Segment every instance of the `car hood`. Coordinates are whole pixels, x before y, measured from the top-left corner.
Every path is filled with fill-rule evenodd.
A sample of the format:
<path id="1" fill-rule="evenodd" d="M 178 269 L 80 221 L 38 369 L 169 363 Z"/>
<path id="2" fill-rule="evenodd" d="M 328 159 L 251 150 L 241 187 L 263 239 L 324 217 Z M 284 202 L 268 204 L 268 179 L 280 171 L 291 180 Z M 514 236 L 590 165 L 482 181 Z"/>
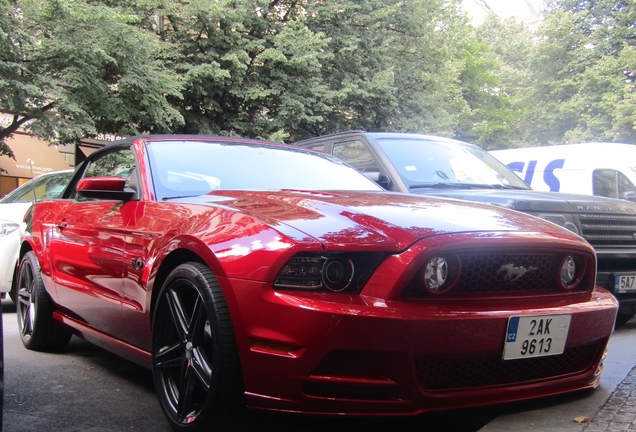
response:
<path id="1" fill-rule="evenodd" d="M 413 191 L 417 195 L 452 198 L 477 202 L 489 203 L 524 212 L 584 213 L 595 212 L 632 214 L 636 215 L 636 204 L 628 201 L 596 196 L 551 192 L 544 192 L 532 190 L 507 190 L 473 189 L 447 190 L 433 191 L 429 190 Z"/>
<path id="2" fill-rule="evenodd" d="M 250 216 L 266 223 L 290 237 L 301 239 L 299 232 L 319 241 L 329 250 L 358 248 L 362 249 L 403 250 L 419 239 L 442 234 L 474 232 L 500 232 L 515 231 L 538 232 L 556 232 L 561 236 L 573 236 L 570 232 L 539 219 L 494 206 L 440 198 L 420 197 L 410 194 L 371 192 L 247 191 L 216 191 L 207 195 L 179 200 L 199 204 L 221 206 Z M 289 227 L 297 233 L 290 233 Z"/>

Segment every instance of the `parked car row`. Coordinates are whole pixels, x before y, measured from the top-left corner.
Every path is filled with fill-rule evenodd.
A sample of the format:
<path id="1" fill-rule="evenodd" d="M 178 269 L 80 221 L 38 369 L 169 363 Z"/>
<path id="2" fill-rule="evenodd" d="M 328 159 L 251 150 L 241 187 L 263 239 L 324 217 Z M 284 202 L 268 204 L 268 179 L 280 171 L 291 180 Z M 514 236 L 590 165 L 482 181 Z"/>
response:
<path id="1" fill-rule="evenodd" d="M 8 293 L 13 301 L 17 301 L 17 291 L 14 283 L 18 266 L 19 247 L 21 242 L 19 229 L 26 212 L 31 205 L 38 200 L 56 197 L 60 195 L 70 180 L 73 170 L 46 173 L 29 181 L 7 195 L 0 200 L 0 292 L 3 299 Z M 2 318 L 2 306 L 0 303 L 0 430 L 2 430 L 4 399 L 4 340 Z"/>
<path id="2" fill-rule="evenodd" d="M 13 301 L 17 300 L 14 282 L 18 261 L 18 255 L 20 243 L 20 226 L 26 212 L 31 206 L 36 201 L 58 197 L 62 192 L 72 177 L 73 170 L 65 170 L 63 171 L 51 172 L 43 174 L 27 182 L 1 199 L 0 204 L 0 292 L 4 296 L 8 293 Z"/>
<path id="3" fill-rule="evenodd" d="M 614 243 L 600 244 L 586 230 L 585 216 L 602 226 L 604 216 L 615 217 L 617 203 L 603 200 L 603 212 L 579 197 L 567 198 L 533 193 L 513 172 L 476 147 L 454 141 L 415 135 L 391 135 L 354 132 L 300 142 L 295 146 L 227 137 L 189 136 L 148 136 L 123 139 L 91 154 L 75 171 L 59 198 L 39 201 L 27 210 L 16 281 L 18 326 L 25 348 L 42 351 L 61 349 L 73 333 L 153 371 L 157 396 L 167 420 L 176 431 L 215 427 L 228 430 L 244 407 L 309 414 L 410 415 L 427 411 L 521 400 L 597 387 L 619 305 L 614 295 L 601 287 L 601 258 L 616 266 L 619 259 Z M 627 265 L 619 271 L 607 268 L 607 277 L 615 281 L 636 271 Z M 630 291 L 619 293 L 623 315 L 633 297 Z M 622 250 L 631 253 L 635 246 L 626 241 Z"/>

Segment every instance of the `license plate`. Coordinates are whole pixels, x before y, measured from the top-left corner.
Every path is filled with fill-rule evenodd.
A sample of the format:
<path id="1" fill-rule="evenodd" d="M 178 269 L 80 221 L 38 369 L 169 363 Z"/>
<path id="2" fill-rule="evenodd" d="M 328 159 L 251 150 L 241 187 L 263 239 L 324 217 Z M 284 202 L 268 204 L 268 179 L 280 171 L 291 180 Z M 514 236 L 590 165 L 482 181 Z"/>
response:
<path id="1" fill-rule="evenodd" d="M 506 340 L 504 347 L 503 359 L 506 360 L 547 356 L 562 354 L 564 350 L 571 321 L 571 314 L 557 314 L 555 315 L 519 316 L 514 316 L 509 318 Z"/>
<path id="2" fill-rule="evenodd" d="M 636 274 L 629 274 L 627 275 L 615 275 L 615 282 L 614 293 L 621 293 L 636 292 Z"/>

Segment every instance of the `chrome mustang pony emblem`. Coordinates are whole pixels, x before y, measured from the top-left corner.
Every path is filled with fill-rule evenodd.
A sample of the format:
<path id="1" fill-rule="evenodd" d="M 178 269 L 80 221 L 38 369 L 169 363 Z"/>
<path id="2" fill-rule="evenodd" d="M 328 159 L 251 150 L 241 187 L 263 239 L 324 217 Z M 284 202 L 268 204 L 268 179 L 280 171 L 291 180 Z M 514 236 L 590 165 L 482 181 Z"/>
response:
<path id="1" fill-rule="evenodd" d="M 526 273 L 537 270 L 537 267 L 530 267 L 526 268 L 522 266 L 517 266 L 511 263 L 509 264 L 505 264 L 498 270 L 497 274 L 505 273 L 504 280 L 509 283 L 513 283 L 523 277 Z"/>

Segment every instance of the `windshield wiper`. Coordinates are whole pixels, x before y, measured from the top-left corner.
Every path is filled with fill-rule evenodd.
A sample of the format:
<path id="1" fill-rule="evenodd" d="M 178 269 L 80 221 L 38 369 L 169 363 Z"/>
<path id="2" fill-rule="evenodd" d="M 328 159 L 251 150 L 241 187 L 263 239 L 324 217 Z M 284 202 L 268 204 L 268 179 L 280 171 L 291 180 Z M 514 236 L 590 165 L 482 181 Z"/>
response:
<path id="1" fill-rule="evenodd" d="M 466 186 L 460 183 L 447 183 L 442 182 L 438 183 L 430 183 L 418 184 L 410 185 L 408 189 L 429 188 L 439 189 L 452 188 L 462 188 Z"/>
<path id="2" fill-rule="evenodd" d="M 410 185 L 409 189 L 429 188 L 436 189 L 527 189 L 514 186 L 497 184 L 474 184 L 452 183 L 428 183 L 426 184 L 420 184 Z"/>
<path id="3" fill-rule="evenodd" d="M 189 198 L 199 196 L 204 194 L 195 194 L 193 195 L 188 195 L 176 196 L 166 197 L 162 198 L 162 201 L 166 201 L 174 199 Z"/>
<path id="4" fill-rule="evenodd" d="M 524 190 L 528 190 L 531 188 L 527 187 L 522 187 L 510 185 L 505 185 L 496 184 L 492 185 L 486 185 L 494 189 L 507 189 Z M 480 185 L 475 185 L 478 186 L 482 186 Z"/>

